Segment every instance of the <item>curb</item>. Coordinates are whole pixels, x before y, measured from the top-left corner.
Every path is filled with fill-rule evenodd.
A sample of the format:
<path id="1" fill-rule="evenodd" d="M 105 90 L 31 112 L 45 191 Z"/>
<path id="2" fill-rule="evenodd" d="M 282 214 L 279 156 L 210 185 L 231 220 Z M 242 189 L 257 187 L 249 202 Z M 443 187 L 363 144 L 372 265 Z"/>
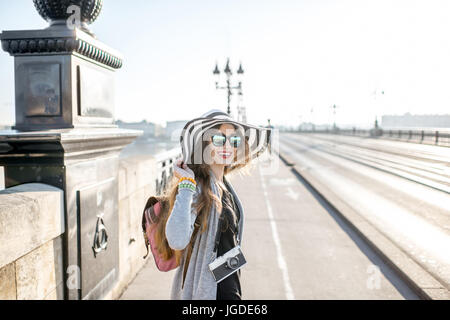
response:
<path id="1" fill-rule="evenodd" d="M 332 208 L 382 259 L 389 266 L 406 282 L 417 295 L 423 299 L 430 300 L 450 300 L 450 291 L 432 275 L 415 261 L 357 212 L 332 192 L 328 187 L 321 183 L 306 170 L 299 170 L 291 159 L 285 155 L 278 153 L 280 158 L 298 177 L 304 181 Z"/>

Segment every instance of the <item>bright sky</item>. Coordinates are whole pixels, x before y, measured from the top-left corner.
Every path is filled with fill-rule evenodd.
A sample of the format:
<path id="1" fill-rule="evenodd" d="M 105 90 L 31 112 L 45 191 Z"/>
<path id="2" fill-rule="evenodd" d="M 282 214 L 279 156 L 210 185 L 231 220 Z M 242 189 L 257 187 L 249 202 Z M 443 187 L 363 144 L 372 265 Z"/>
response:
<path id="1" fill-rule="evenodd" d="M 135 0 L 131 1 L 105 0 L 101 17 L 90 27 L 101 41 L 123 53 L 125 57 L 124 67 L 116 74 L 116 118 L 128 121 L 139 121 L 143 119 L 164 124 L 168 120 L 191 119 L 213 108 L 226 109 L 226 91 L 216 92 L 212 72 L 217 60 L 222 71 L 228 56 L 235 72 L 241 60 L 245 71 L 243 80 L 245 105 L 250 123 L 265 124 L 270 117 L 273 124 L 297 125 L 299 121 L 332 122 L 332 105 L 337 104 L 337 125 L 354 124 L 364 127 L 372 123 L 376 114 L 402 114 L 406 112 L 421 114 L 450 114 L 450 0 L 424 0 L 230 0 L 226 1 L 196 0 Z M 46 26 L 29 0 L 3 1 L 0 5 L 0 30 L 38 29 Z M 1 51 L 0 56 L 0 124 L 14 122 L 13 58 Z M 386 95 L 375 98 L 374 90 L 384 90 Z"/>

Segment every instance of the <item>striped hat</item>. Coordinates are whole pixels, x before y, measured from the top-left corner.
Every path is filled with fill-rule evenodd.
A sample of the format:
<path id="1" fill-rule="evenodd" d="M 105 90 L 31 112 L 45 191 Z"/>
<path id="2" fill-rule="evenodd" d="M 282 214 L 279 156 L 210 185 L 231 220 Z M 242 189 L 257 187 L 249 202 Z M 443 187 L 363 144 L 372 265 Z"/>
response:
<path id="1" fill-rule="evenodd" d="M 194 119 L 188 122 L 183 129 L 180 136 L 180 142 L 182 150 L 183 160 L 186 164 L 191 164 L 192 152 L 199 152 L 201 160 L 202 148 L 202 142 L 205 133 L 210 129 L 218 125 L 225 124 L 232 124 L 239 128 L 244 135 L 249 147 L 249 155 L 252 160 L 257 157 L 268 148 L 270 149 L 271 139 L 271 129 L 269 128 L 254 126 L 233 120 L 228 114 L 219 110 L 211 110 L 199 118 Z M 193 158 L 197 158 L 197 154 L 195 154 Z"/>

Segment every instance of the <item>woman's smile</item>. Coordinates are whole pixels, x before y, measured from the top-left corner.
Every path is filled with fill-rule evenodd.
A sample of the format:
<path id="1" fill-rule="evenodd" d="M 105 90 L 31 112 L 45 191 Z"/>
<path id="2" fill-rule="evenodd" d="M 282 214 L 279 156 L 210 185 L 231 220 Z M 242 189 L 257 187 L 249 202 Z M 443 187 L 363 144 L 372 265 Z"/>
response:
<path id="1" fill-rule="evenodd" d="M 231 157 L 232 156 L 232 152 L 230 151 L 224 150 L 220 150 L 219 152 L 218 150 L 218 155 L 224 159 L 227 159 Z"/>

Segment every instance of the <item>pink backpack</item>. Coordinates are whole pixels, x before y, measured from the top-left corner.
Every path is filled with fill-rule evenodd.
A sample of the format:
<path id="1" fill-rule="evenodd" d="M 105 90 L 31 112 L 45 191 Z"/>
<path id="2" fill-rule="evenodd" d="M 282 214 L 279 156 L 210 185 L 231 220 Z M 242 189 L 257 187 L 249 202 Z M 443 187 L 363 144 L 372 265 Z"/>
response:
<path id="1" fill-rule="evenodd" d="M 150 197 L 147 202 L 146 206 L 145 206 L 142 218 L 142 226 L 145 244 L 146 245 L 147 253 L 143 258 L 145 259 L 149 253 L 149 246 L 150 246 L 157 268 L 161 271 L 166 272 L 174 269 L 178 267 L 175 256 L 174 254 L 170 260 L 164 260 L 159 252 L 155 242 L 155 235 L 157 223 L 159 222 L 159 217 L 161 210 L 161 201 L 154 197 Z"/>

